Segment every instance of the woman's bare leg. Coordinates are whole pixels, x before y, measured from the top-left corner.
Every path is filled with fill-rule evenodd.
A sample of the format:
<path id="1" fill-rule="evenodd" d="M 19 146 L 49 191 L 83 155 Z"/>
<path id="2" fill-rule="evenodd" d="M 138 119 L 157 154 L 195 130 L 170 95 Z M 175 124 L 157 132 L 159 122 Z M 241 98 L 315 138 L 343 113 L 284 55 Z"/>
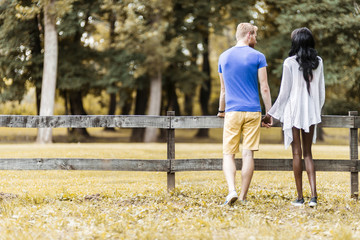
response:
<path id="1" fill-rule="evenodd" d="M 313 137 L 314 131 L 314 125 L 311 125 L 309 133 L 306 133 L 303 129 L 302 132 L 302 137 L 303 153 L 305 164 L 305 166 L 307 173 L 310 185 L 311 191 L 311 197 L 317 197 L 316 186 L 316 174 L 313 160 L 312 155 L 312 149 L 311 151 Z"/>
<path id="2" fill-rule="evenodd" d="M 293 127 L 292 131 L 293 135 L 292 147 L 293 163 L 293 170 L 295 179 L 296 187 L 298 195 L 298 199 L 302 199 L 303 197 L 302 184 L 302 170 L 303 172 L 302 165 L 302 154 L 300 136 L 300 130 L 294 127 Z"/>

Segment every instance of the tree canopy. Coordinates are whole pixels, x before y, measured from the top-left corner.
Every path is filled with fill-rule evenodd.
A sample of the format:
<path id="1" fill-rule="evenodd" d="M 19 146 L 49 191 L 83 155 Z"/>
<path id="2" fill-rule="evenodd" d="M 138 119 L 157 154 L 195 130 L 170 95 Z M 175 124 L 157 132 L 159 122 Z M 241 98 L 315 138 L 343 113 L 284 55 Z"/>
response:
<path id="1" fill-rule="evenodd" d="M 58 95 L 65 100 L 67 114 L 86 114 L 81 99 L 88 94 L 100 95 L 103 91 L 112 96 L 110 103 L 101 103 L 103 107 L 111 108 L 110 115 L 116 111 L 125 114 L 146 114 L 146 107 L 153 97 L 149 92 L 154 78 L 161 78 L 161 88 L 156 90 L 160 95 L 159 113 L 164 114 L 166 110 L 175 110 L 177 114 L 185 115 L 200 114 L 215 114 L 217 110 L 219 81 L 217 77 L 217 58 L 220 53 L 235 44 L 235 27 L 240 22 L 251 22 L 258 26 L 258 45 L 255 47 L 267 56 L 269 79 L 273 100 L 275 100 L 280 84 L 283 60 L 287 57 L 290 46 L 290 34 L 297 27 L 308 27 L 314 34 L 318 53 L 323 58 L 327 88 L 327 99 L 325 105 L 325 114 L 345 114 L 350 110 L 360 110 L 360 10 L 358 1 L 348 0 L 343 1 L 321 0 L 316 1 L 278 0 L 252 0 L 240 1 L 228 0 L 224 1 L 206 0 L 195 1 L 185 0 L 131 0 L 56 0 L 56 27 L 58 34 L 58 61 L 57 88 Z M 44 19 L 43 4 L 47 1 L 33 0 L 2 0 L 0 6 L 0 100 L 4 102 L 12 100 L 20 101 L 29 88 L 35 86 L 39 105 L 44 52 Z"/>

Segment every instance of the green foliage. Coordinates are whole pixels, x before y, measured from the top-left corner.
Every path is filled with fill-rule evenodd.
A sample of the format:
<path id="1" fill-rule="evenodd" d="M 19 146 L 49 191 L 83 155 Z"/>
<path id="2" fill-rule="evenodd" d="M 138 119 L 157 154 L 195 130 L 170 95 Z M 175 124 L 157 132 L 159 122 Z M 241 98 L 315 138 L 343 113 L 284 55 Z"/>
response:
<path id="1" fill-rule="evenodd" d="M 196 96 L 197 86 L 204 86 L 210 75 L 217 82 L 217 59 L 211 59 L 210 74 L 203 69 L 203 58 L 209 50 L 211 57 L 231 46 L 232 40 L 222 43 L 221 48 L 213 43 L 225 37 L 232 39 L 236 23 L 253 21 L 259 27 L 257 48 L 267 56 L 270 84 L 273 98 L 276 98 L 280 83 L 283 61 L 287 56 L 290 45 L 290 34 L 293 29 L 305 26 L 312 30 L 316 39 L 316 47 L 324 62 L 327 91 L 326 112 L 337 113 L 356 109 L 360 100 L 360 46 L 359 42 L 360 16 L 359 3 L 351 0 L 341 1 L 323 0 L 315 1 L 279 0 L 243 1 L 227 0 L 223 1 L 207 0 L 194 1 L 188 0 L 157 0 L 153 1 L 109 0 L 102 1 L 96 0 L 56 0 L 57 29 L 59 34 L 59 52 L 57 88 L 61 90 L 81 90 L 84 96 L 88 93 L 99 95 L 103 89 L 110 93 L 120 93 L 120 102 L 125 102 L 136 89 L 148 88 L 150 79 L 157 69 L 161 69 L 163 77 L 163 95 L 170 95 L 168 89 L 175 87 L 178 93 L 189 96 Z M 30 86 L 41 87 L 43 59 L 43 0 L 3 0 L 0 5 L 0 101 L 21 100 Z M 216 108 L 218 95 L 212 94 L 212 107 Z M 340 103 L 347 108 L 337 107 Z M 208 45 L 206 38 L 211 39 Z"/>
<path id="2" fill-rule="evenodd" d="M 170 0 L 159 0 L 155 1 L 124 1 L 123 6 L 118 13 L 119 16 L 125 15 L 123 22 L 119 22 L 118 33 L 118 42 L 117 47 L 121 49 L 126 49 L 137 56 L 144 56 L 141 62 L 134 70 L 134 77 L 136 78 L 144 74 L 148 75 L 152 75 L 156 74 L 156 68 L 164 69 L 169 63 L 168 58 L 173 57 L 175 53 L 179 40 L 175 38 L 165 39 L 165 33 L 169 30 L 169 25 L 172 20 L 172 6 Z"/>
<path id="3" fill-rule="evenodd" d="M 290 47 L 290 34 L 296 28 L 303 27 L 307 27 L 313 32 L 316 43 L 316 48 L 319 54 L 324 60 L 325 79 L 327 86 L 327 99 L 325 104 L 330 105 L 325 108 L 330 109 L 328 113 L 338 113 L 358 108 L 360 92 L 360 46 L 359 42 L 360 36 L 360 19 L 359 8 L 355 1 L 348 0 L 344 1 L 321 0 L 316 2 L 310 1 L 284 1 L 264 0 L 266 12 L 261 22 L 265 27 L 265 31 L 273 35 L 268 39 L 263 39 L 265 50 L 273 76 L 272 80 L 278 88 L 281 72 L 281 62 L 285 58 Z M 337 106 L 340 102 L 345 103 L 342 107 L 348 106 L 353 108 L 345 108 L 341 110 L 341 106 Z"/>
<path id="4" fill-rule="evenodd" d="M 41 81 L 42 61 L 40 34 L 38 26 L 39 22 L 38 21 L 37 15 L 33 14 L 30 16 L 23 17 L 19 12 L 19 4 L 24 4 L 29 1 L 4 1 L 0 6 L 0 62 L 0 86 L 1 90 L 0 99 L 2 101 L 13 100 L 21 100 L 26 90 L 25 85 L 26 87 L 27 82 L 34 84 Z"/>
<path id="5" fill-rule="evenodd" d="M 99 4 L 97 0 L 89 1 L 84 1 L 78 0 L 73 3 L 71 10 L 64 14 L 58 26 L 59 38 L 59 53 L 58 76 L 58 80 L 57 84 L 59 89 L 64 90 L 73 90 L 82 91 L 84 95 L 89 91 L 90 85 L 99 79 L 98 72 L 96 68 L 96 64 L 99 60 L 99 52 L 87 46 L 82 41 L 82 37 L 89 32 L 93 31 L 95 27 L 91 24 L 91 20 L 98 12 L 99 8 Z"/>
<path id="6" fill-rule="evenodd" d="M 324 60 L 324 65 L 327 82 L 329 84 L 341 82 L 348 88 L 354 84 L 355 80 L 360 78 L 360 63 L 359 59 L 360 53 L 360 47 L 359 43 L 360 35 L 359 31 L 360 27 L 360 16 L 356 11 L 353 0 L 342 1 L 322 0 L 312 5 L 313 1 L 305 1 L 295 4 L 295 1 L 275 1 L 282 6 L 283 10 L 276 20 L 280 27 L 280 32 L 289 36 L 292 30 L 299 27 L 306 26 L 311 29 L 316 39 L 316 46 L 320 55 Z"/>
<path id="7" fill-rule="evenodd" d="M 338 98 L 330 98 L 325 106 L 323 111 L 328 115 L 348 115 L 348 112 L 351 111 L 358 111 L 360 114 L 360 106 L 359 101 L 355 101 L 351 99 L 350 100 Z"/>

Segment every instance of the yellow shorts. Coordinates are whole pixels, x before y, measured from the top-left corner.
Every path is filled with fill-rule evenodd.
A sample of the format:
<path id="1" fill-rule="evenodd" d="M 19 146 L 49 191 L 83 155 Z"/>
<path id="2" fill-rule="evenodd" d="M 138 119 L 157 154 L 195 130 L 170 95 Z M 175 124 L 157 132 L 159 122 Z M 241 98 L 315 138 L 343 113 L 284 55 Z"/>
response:
<path id="1" fill-rule="evenodd" d="M 239 152 L 240 138 L 242 133 L 243 138 L 243 142 L 242 146 L 244 150 L 245 149 L 257 151 L 259 149 L 260 135 L 261 112 L 227 112 L 225 115 L 224 125 L 223 132 L 223 154 L 235 154 Z"/>

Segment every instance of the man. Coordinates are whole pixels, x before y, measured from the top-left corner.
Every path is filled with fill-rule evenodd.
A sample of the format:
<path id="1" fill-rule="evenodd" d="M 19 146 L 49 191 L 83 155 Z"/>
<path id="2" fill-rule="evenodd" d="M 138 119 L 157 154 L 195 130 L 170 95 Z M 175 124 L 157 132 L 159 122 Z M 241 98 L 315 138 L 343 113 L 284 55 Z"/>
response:
<path id="1" fill-rule="evenodd" d="M 249 23 L 240 23 L 237 27 L 236 35 L 237 45 L 220 54 L 219 63 L 219 72 L 221 87 L 218 117 L 225 117 L 224 123 L 223 140 L 223 169 L 228 185 L 229 193 L 224 204 L 232 205 L 238 198 L 242 201 L 245 201 L 252 177 L 254 169 L 254 164 L 253 153 L 258 150 L 260 137 L 260 124 L 269 128 L 272 124 L 272 118 L 267 115 L 262 121 L 258 85 L 258 81 L 260 84 L 260 89 L 265 108 L 267 114 L 271 107 L 271 101 L 270 90 L 268 85 L 266 67 L 267 65 L 265 56 L 252 48 L 256 45 L 257 27 Z M 242 164 L 242 183 L 240 195 L 238 197 L 235 187 L 235 177 L 236 173 L 235 154 L 239 152 L 240 137 L 241 133 L 243 135 Z"/>

